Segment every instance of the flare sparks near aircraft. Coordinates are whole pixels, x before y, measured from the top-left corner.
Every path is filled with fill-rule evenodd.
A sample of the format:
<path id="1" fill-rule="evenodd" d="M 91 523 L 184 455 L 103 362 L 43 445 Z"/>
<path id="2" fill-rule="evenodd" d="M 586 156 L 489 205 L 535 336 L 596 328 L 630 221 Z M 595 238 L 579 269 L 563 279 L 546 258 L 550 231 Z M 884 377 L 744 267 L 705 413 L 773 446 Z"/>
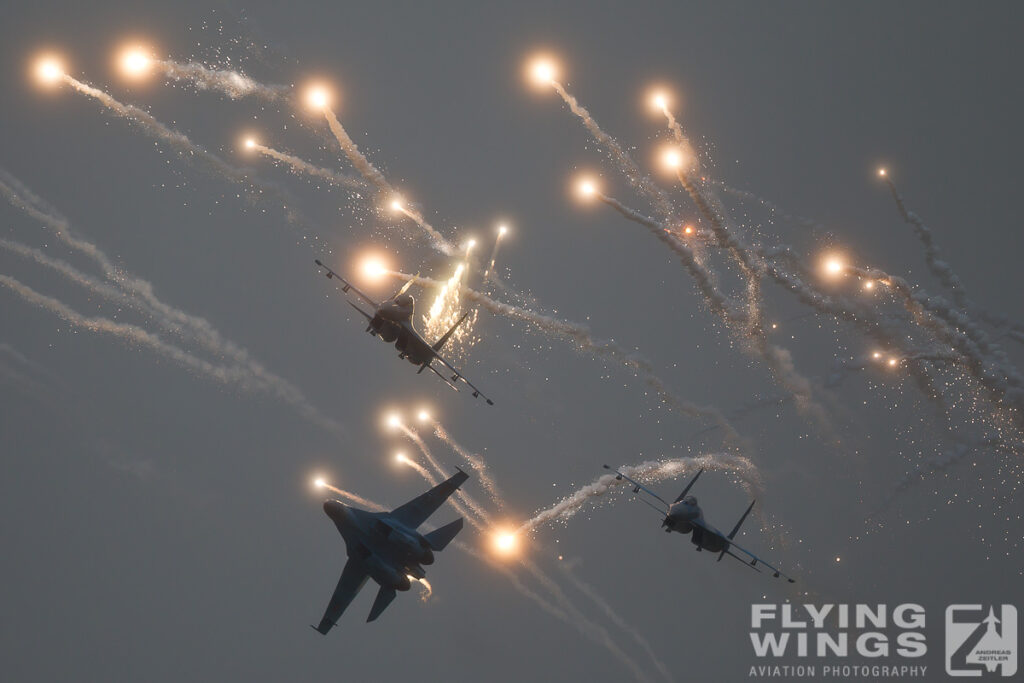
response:
<path id="1" fill-rule="evenodd" d="M 453 389 L 458 390 L 457 383 L 461 381 L 469 386 L 474 397 L 483 397 L 487 404 L 494 405 L 493 400 L 484 395 L 457 369 L 439 353 L 459 325 L 465 320 L 467 313 L 436 341 L 431 345 L 414 329 L 413 322 L 415 300 L 407 291 L 413 280 L 403 285 L 392 297 L 381 303 L 376 302 L 322 263 L 316 259 L 315 264 L 324 270 L 325 277 L 339 280 L 343 294 L 352 291 L 358 299 L 371 306 L 374 312 L 370 314 L 349 300 L 350 305 L 367 320 L 366 332 L 386 342 L 394 343 L 399 352 L 399 358 L 419 366 L 418 374 L 429 369 Z M 433 365 L 435 360 L 453 374 L 450 379 Z"/>

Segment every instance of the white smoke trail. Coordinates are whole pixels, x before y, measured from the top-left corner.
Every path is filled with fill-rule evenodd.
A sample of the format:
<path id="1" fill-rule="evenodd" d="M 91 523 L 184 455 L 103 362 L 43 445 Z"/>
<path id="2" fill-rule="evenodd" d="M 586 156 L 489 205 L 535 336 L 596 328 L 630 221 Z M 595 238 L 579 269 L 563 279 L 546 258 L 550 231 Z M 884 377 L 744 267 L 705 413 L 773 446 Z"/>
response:
<path id="1" fill-rule="evenodd" d="M 728 298 L 718 290 L 713 274 L 702 265 L 691 248 L 685 243 L 677 238 L 661 223 L 623 204 L 618 200 L 598 192 L 597 197 L 603 202 L 614 209 L 627 219 L 644 227 L 675 253 L 695 282 L 709 308 L 724 321 L 728 324 L 736 322 L 739 317 Z"/>
<path id="2" fill-rule="evenodd" d="M 455 495 L 472 511 L 475 516 L 467 514 L 467 518 L 478 528 L 481 528 L 481 524 L 488 524 L 490 520 L 489 515 L 477 501 L 461 489 L 457 489 Z M 416 431 L 404 424 L 400 423 L 399 428 L 418 448 L 436 472 L 443 477 L 446 473 L 440 466 L 423 440 Z"/>
<path id="3" fill-rule="evenodd" d="M 360 150 L 348 134 L 335 114 L 329 107 L 325 106 L 323 110 L 324 115 L 330 129 L 346 156 L 356 169 L 364 178 L 386 196 L 389 201 L 399 201 L 397 192 L 380 170 L 376 168 Z M 454 253 L 455 247 L 426 221 L 420 213 L 399 203 L 398 206 L 400 211 L 414 220 L 419 227 L 429 236 L 431 245 L 440 252 L 447 255 Z"/>
<path id="4" fill-rule="evenodd" d="M 139 107 L 123 103 L 103 91 L 88 85 L 67 74 L 62 74 L 63 81 L 79 92 L 95 99 L 115 114 L 137 124 L 141 130 L 166 143 L 186 160 L 201 161 L 211 170 L 237 182 L 251 182 L 250 178 L 241 170 L 229 164 L 218 156 L 191 141 L 186 135 L 170 128 Z"/>
<path id="5" fill-rule="evenodd" d="M 738 448 L 745 448 L 750 446 L 718 410 L 712 407 L 697 405 L 674 396 L 660 378 L 656 375 L 650 362 L 642 356 L 634 352 L 629 352 L 612 340 L 595 339 L 587 325 L 565 321 L 495 300 L 480 292 L 467 287 L 463 290 L 467 299 L 493 313 L 529 323 L 541 331 L 555 335 L 571 343 L 577 351 L 586 352 L 596 357 L 614 360 L 640 376 L 665 405 L 686 417 L 715 423 L 721 426 L 729 442 Z M 389 275 L 406 280 L 413 280 L 414 284 L 425 287 L 438 287 L 441 283 L 436 280 L 390 270 Z"/>
<path id="6" fill-rule="evenodd" d="M 644 638 L 637 628 L 626 622 L 612 606 L 591 586 L 578 577 L 567 563 L 560 563 L 559 566 L 567 580 L 597 606 L 606 617 L 617 627 L 632 637 L 653 663 L 655 667 L 668 682 L 674 680 L 666 665 L 659 659 L 649 642 Z"/>
<path id="7" fill-rule="evenodd" d="M 370 500 L 362 497 L 354 493 L 336 487 L 328 483 L 324 482 L 321 486 L 330 491 L 355 504 L 360 505 L 373 512 L 387 512 L 388 508 Z"/>
<path id="8" fill-rule="evenodd" d="M 291 89 L 289 86 L 265 84 L 236 71 L 225 69 L 214 69 L 193 61 L 183 63 L 169 60 L 153 60 L 152 64 L 168 78 L 178 81 L 187 81 L 200 90 L 216 90 L 233 99 L 240 99 L 251 95 L 268 101 L 280 101 L 287 98 Z"/>
<path id="9" fill-rule="evenodd" d="M 472 453 L 459 444 L 439 422 L 433 421 L 434 433 L 436 437 L 448 445 L 472 467 L 482 485 L 489 494 L 493 502 L 500 508 L 504 507 L 504 501 L 493 478 L 490 474 L 485 461 L 480 455 Z"/>
<path id="10" fill-rule="evenodd" d="M 292 406 L 304 418 L 339 437 L 345 438 L 345 429 L 341 424 L 323 415 L 307 401 L 303 395 L 285 382 L 269 383 L 262 378 L 256 378 L 248 369 L 217 365 L 199 358 L 178 347 L 164 341 L 150 332 L 135 325 L 120 323 L 101 317 L 87 317 L 75 311 L 56 299 L 39 293 L 10 276 L 0 274 L 0 283 L 30 303 L 51 312 L 73 326 L 117 337 L 127 342 L 145 346 L 184 367 L 223 383 L 235 385 L 246 391 L 267 393 Z"/>
<path id="11" fill-rule="evenodd" d="M 290 166 L 294 173 L 304 174 L 325 180 L 333 185 L 358 192 L 367 189 L 366 184 L 359 179 L 328 169 L 317 166 L 298 157 L 291 155 L 252 141 L 245 143 L 247 147 Z"/>
<path id="12" fill-rule="evenodd" d="M 694 472 L 702 467 L 710 471 L 724 471 L 738 476 L 750 495 L 758 498 L 764 491 L 758 470 L 748 458 L 727 454 L 707 454 L 695 457 L 648 461 L 636 465 L 620 467 L 619 471 L 632 478 L 654 482 Z M 566 497 L 554 505 L 539 512 L 519 526 L 518 533 L 533 533 L 539 526 L 555 521 L 566 522 L 587 506 L 595 499 L 603 496 L 623 481 L 616 479 L 617 474 L 606 474 Z"/>
<path id="13" fill-rule="evenodd" d="M 814 399 L 812 384 L 798 372 L 787 349 L 768 343 L 760 319 L 759 306 L 754 306 L 748 312 L 748 321 L 751 315 L 757 316 L 757 320 L 746 330 L 745 338 L 751 345 L 751 351 L 763 360 L 777 381 L 793 394 L 799 411 L 814 421 L 831 442 L 838 443 L 838 439 L 826 410 Z M 661 224 L 624 205 L 618 200 L 600 193 L 596 193 L 600 200 L 613 208 L 626 218 L 645 227 L 676 253 L 694 280 L 708 307 L 728 325 L 737 321 L 739 317 L 726 296 L 719 291 L 710 272 L 697 262 L 691 249 L 684 243 L 675 237 Z M 759 294 L 759 289 L 750 300 L 756 302 Z"/>
<path id="14" fill-rule="evenodd" d="M 485 285 L 492 279 L 492 273 L 495 269 L 496 261 L 501 243 L 506 230 L 504 226 L 500 227 L 494 242 L 483 276 L 483 284 Z"/>
<path id="15" fill-rule="evenodd" d="M 398 461 L 402 464 L 410 467 L 415 471 L 433 486 L 437 486 L 438 479 L 424 467 L 408 456 L 401 455 Z"/>
<path id="16" fill-rule="evenodd" d="M 674 210 L 668 197 L 649 177 L 642 173 L 630 156 L 615 139 L 603 130 L 584 107 L 559 82 L 552 80 L 551 85 L 600 145 L 604 146 L 623 174 L 633 187 L 655 203 L 660 214 L 666 219 L 672 216 Z"/>
<path id="17" fill-rule="evenodd" d="M 185 339 L 192 339 L 214 354 L 230 358 L 240 370 L 249 373 L 251 382 L 250 391 L 257 385 L 298 409 L 303 416 L 319 415 L 299 389 L 289 382 L 271 372 L 253 358 L 248 350 L 227 339 L 210 323 L 202 317 L 191 315 L 163 302 L 154 294 L 152 284 L 116 267 L 101 249 L 95 245 L 73 234 L 69 222 L 50 206 L 46 212 L 36 207 L 46 204 L 10 174 L 0 173 L 0 192 L 14 205 L 52 229 L 69 246 L 91 257 L 101 268 L 108 279 L 117 284 L 120 290 L 83 273 L 62 260 L 50 257 L 40 250 L 9 240 L 0 240 L 0 246 L 56 271 L 73 282 L 113 301 L 150 313 L 162 328 Z M 326 417 L 319 416 L 317 424 L 330 424 L 332 433 L 339 433 L 340 425 Z M 14 179 L 14 187 L 3 181 Z"/>
<path id="18" fill-rule="evenodd" d="M 939 258 L 940 252 L 934 240 L 933 234 L 916 213 L 908 210 L 901 195 L 892 180 L 887 174 L 883 174 L 883 179 L 890 191 L 899 211 L 905 222 L 911 226 L 924 248 L 926 263 L 930 271 L 939 281 L 942 285 L 949 289 L 957 305 L 961 308 L 967 308 L 969 304 L 966 292 L 960 279 L 949 264 Z"/>

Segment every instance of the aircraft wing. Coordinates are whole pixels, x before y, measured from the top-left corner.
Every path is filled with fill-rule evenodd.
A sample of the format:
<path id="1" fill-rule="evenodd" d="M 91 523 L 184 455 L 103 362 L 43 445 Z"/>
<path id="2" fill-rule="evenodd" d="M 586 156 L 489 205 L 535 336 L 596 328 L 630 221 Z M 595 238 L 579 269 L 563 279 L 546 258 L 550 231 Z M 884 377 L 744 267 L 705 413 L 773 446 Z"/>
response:
<path id="1" fill-rule="evenodd" d="M 330 279 L 338 279 L 342 284 L 342 291 L 346 293 L 351 290 L 361 299 L 375 309 L 379 306 L 376 302 L 345 279 L 317 259 L 315 263 L 318 267 L 323 268 L 325 272 L 325 276 Z"/>
<path id="2" fill-rule="evenodd" d="M 777 578 L 781 576 L 791 583 L 796 583 L 794 579 L 783 573 L 779 569 L 764 561 L 753 553 L 743 548 L 717 530 L 710 526 L 700 520 L 692 520 L 691 523 L 702 528 L 705 532 L 717 535 L 729 544 L 729 548 L 723 552 L 742 562 L 753 569 L 757 570 L 759 566 L 764 566 L 772 572 L 773 576 Z M 741 553 L 737 555 L 734 551 Z M 743 557 L 740 554 L 747 556 Z"/>
<path id="3" fill-rule="evenodd" d="M 338 583 L 319 625 L 313 628 L 324 635 L 332 628 L 345 610 L 366 582 L 369 576 L 364 567 L 362 562 L 356 558 L 350 558 L 344 568 Z"/>
<path id="4" fill-rule="evenodd" d="M 633 485 L 633 492 L 638 493 L 642 490 L 662 503 L 665 507 L 666 514 L 670 506 L 668 502 L 663 499 L 657 494 L 648 488 L 631 478 L 617 470 L 613 470 L 608 465 L 604 465 L 604 469 L 610 469 L 616 473 L 616 479 L 624 479 Z"/>
<path id="5" fill-rule="evenodd" d="M 468 478 L 468 474 L 459 469 L 459 472 L 447 480 L 439 484 L 429 491 L 390 512 L 392 518 L 411 529 L 415 529 L 428 519 Z"/>
<path id="6" fill-rule="evenodd" d="M 454 382 L 461 380 L 467 384 L 472 390 L 473 397 L 483 397 L 488 405 L 494 405 L 494 401 L 485 395 L 474 385 L 457 369 L 445 359 L 435 350 L 433 353 L 435 358 L 446 367 L 454 373 L 452 380 Z"/>

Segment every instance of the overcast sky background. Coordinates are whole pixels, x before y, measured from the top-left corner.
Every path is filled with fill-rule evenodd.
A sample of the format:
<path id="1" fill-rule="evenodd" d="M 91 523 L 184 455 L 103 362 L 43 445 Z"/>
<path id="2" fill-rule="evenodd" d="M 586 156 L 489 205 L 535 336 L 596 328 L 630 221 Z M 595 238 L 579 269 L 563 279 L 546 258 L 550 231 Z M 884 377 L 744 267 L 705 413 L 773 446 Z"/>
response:
<path id="1" fill-rule="evenodd" d="M 602 206 L 582 207 L 568 192 L 577 168 L 601 173 L 605 191 L 645 210 L 556 95 L 525 82 L 523 61 L 540 47 L 560 56 L 567 87 L 647 170 L 666 131 L 642 99 L 652 82 L 670 86 L 683 127 L 713 161 L 709 173 L 812 222 L 777 219 L 761 233 L 813 259 L 830 245 L 933 291 L 920 248 L 874 171 L 885 164 L 971 293 L 986 309 L 1022 319 L 1019 227 L 1022 8 L 1016 3 L 714 3 L 522 3 L 303 3 L 208 7 L 208 3 L 43 3 L 8 8 L 0 33 L 0 165 L 65 214 L 76 229 L 177 308 L 205 318 L 345 427 L 342 439 L 307 421 L 280 400 L 220 384 L 135 345 L 73 327 L 0 287 L 0 574 L 6 587 L 0 631 L 0 662 L 8 680 L 442 679 L 625 679 L 631 673 L 602 647 L 525 599 L 499 572 L 453 548 L 428 569 L 435 595 L 425 604 L 404 593 L 375 624 L 363 624 L 377 587 L 368 585 L 327 638 L 313 633 L 344 563 L 344 546 L 309 483 L 315 473 L 384 505 L 398 505 L 426 488 L 415 472 L 392 465 L 394 449 L 412 447 L 380 428 L 384 411 L 429 406 L 460 443 L 485 456 L 509 503 L 499 517 L 516 523 L 600 475 L 602 466 L 719 450 L 716 439 L 691 440 L 701 425 L 666 410 L 628 370 L 578 354 L 565 344 L 483 312 L 464 370 L 498 405 L 454 394 L 366 335 L 335 287 L 312 268 L 316 257 L 350 272 L 368 246 L 384 249 L 399 269 L 447 278 L 454 265 L 428 250 L 408 223 L 395 227 L 347 196 L 240 153 L 241 134 L 251 130 L 267 145 L 350 172 L 316 115 L 151 80 L 127 85 L 113 69 L 114 50 L 128 38 L 143 39 L 171 58 L 239 68 L 263 82 L 301 85 L 314 75 L 336 86 L 336 112 L 359 146 L 455 242 L 475 234 L 488 249 L 500 218 L 513 227 L 498 260 L 509 281 L 545 308 L 641 352 L 678 396 L 727 412 L 782 391 L 703 309 L 691 279 L 656 239 Z M 562 526 L 541 528 L 533 558 L 656 679 L 649 657 L 561 575 L 556 555 L 640 631 L 676 678 L 743 680 L 752 659 L 748 636 L 751 602 L 919 602 L 929 607 L 929 666 L 942 669 L 941 616 L 947 603 L 1021 602 L 1021 507 L 1004 457 L 981 453 L 905 490 L 865 535 L 865 518 L 890 496 L 901 476 L 946 447 L 914 387 L 868 369 L 824 394 L 844 442 L 835 448 L 787 403 L 736 419 L 767 486 L 760 504 L 786 542 L 778 544 L 748 521 L 744 544 L 799 577 L 795 587 L 695 552 L 685 539 L 660 533 L 653 513 L 620 493 Z M 43 91 L 30 78 L 31 58 L 46 47 L 61 52 L 72 75 L 146 109 L 199 144 L 288 192 L 304 216 L 301 230 L 271 203 L 253 203 L 229 180 L 206 173 L 69 88 Z M 863 357 L 871 344 L 850 330 L 814 316 L 786 322 L 777 341 L 790 349 L 800 370 L 820 385 L 839 357 Z M 82 312 L 156 329 L 146 317 L 91 296 L 50 271 L 2 250 L 0 271 Z M 721 474 L 707 474 L 695 490 L 711 523 L 729 530 L 748 502 L 743 490 Z M 4 203 L 0 233 L 99 274 L 32 219 Z M 769 318 L 782 321 L 808 310 L 772 286 L 767 291 Z M 731 202 L 735 221 L 764 222 L 764 211 Z M 450 471 L 463 461 L 432 440 L 434 452 Z M 684 216 L 696 211 L 666 177 Z M 460 540 L 484 547 L 488 539 L 467 528 Z M 654 487 L 674 499 L 681 480 Z M 466 490 L 485 499 L 475 478 Z M 433 521 L 455 518 L 447 507 Z"/>

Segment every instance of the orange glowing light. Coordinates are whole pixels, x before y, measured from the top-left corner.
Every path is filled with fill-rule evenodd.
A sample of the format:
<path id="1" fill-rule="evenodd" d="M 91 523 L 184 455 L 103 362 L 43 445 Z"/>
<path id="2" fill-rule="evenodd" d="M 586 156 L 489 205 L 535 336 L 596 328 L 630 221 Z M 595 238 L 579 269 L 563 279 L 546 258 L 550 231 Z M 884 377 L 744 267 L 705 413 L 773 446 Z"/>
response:
<path id="1" fill-rule="evenodd" d="M 386 416 L 385 423 L 388 428 L 394 429 L 399 427 L 402 423 L 401 417 L 397 413 L 393 413 Z"/>
<path id="2" fill-rule="evenodd" d="M 595 196 L 598 191 L 595 181 L 586 178 L 580 180 L 577 185 L 577 190 L 580 196 L 585 199 L 589 199 Z"/>
<path id="3" fill-rule="evenodd" d="M 153 59 L 150 54 L 149 50 L 141 47 L 131 47 L 124 50 L 121 54 L 119 62 L 122 71 L 127 75 L 134 77 L 138 77 L 143 75 L 149 70 L 153 63 Z"/>
<path id="4" fill-rule="evenodd" d="M 316 85 L 310 87 L 306 94 L 307 103 L 314 109 L 321 110 L 326 109 L 330 101 L 330 95 L 327 89 L 323 86 Z"/>
<path id="5" fill-rule="evenodd" d="M 362 271 L 365 276 L 372 280 L 377 280 L 387 273 L 387 269 L 383 263 L 378 259 L 371 257 L 365 260 L 362 265 Z"/>
<path id="6" fill-rule="evenodd" d="M 518 543 L 518 538 L 514 532 L 506 531 L 499 531 L 494 538 L 494 547 L 500 554 L 508 555 L 512 553 L 517 549 Z"/>
<path id="7" fill-rule="evenodd" d="M 65 74 L 62 64 L 56 57 L 49 56 L 41 58 L 37 63 L 35 70 L 36 77 L 43 83 L 47 85 L 52 85 L 58 82 Z"/>
<path id="8" fill-rule="evenodd" d="M 553 61 L 547 57 L 537 57 L 532 62 L 529 68 L 529 73 L 534 82 L 538 84 L 545 85 L 553 83 L 557 75 L 557 69 Z"/>
<path id="9" fill-rule="evenodd" d="M 318 478 L 313 481 L 315 488 L 324 488 L 326 485 L 326 481 L 322 478 Z"/>
<path id="10" fill-rule="evenodd" d="M 428 422 L 431 418 L 430 413 L 426 410 L 420 410 L 417 416 L 420 422 Z"/>
<path id="11" fill-rule="evenodd" d="M 825 261 L 824 266 L 825 272 L 830 275 L 838 275 L 842 273 L 845 267 L 843 261 L 837 257 L 830 257 Z"/>

